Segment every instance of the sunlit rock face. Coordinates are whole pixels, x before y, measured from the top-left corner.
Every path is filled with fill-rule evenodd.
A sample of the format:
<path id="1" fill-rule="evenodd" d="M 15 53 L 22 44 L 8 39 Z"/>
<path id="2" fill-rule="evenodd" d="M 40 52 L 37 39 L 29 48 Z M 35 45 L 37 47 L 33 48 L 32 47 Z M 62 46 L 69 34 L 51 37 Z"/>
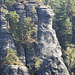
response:
<path id="1" fill-rule="evenodd" d="M 61 55 L 62 55 L 61 48 L 59 44 L 58 40 L 56 36 L 55 30 L 53 30 L 52 25 L 52 20 L 54 15 L 53 10 L 44 6 L 40 6 L 40 5 L 36 7 L 38 18 L 38 24 L 39 22 L 38 27 L 37 37 L 38 35 L 37 40 L 38 38 L 38 49 L 37 56 L 41 59 L 42 63 L 40 66 L 39 70 L 37 71 L 37 75 L 69 75 L 68 71 L 65 65 L 62 60 Z"/>

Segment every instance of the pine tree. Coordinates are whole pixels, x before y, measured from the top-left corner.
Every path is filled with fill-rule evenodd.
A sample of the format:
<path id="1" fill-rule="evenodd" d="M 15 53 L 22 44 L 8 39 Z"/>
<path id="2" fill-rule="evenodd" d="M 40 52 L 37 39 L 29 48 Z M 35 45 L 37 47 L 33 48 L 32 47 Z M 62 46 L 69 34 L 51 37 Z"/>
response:
<path id="1" fill-rule="evenodd" d="M 64 21 L 62 29 L 60 33 L 62 38 L 61 37 L 62 43 L 65 47 L 66 46 L 70 43 L 72 42 L 72 23 L 71 23 L 69 18 L 68 18 Z"/>

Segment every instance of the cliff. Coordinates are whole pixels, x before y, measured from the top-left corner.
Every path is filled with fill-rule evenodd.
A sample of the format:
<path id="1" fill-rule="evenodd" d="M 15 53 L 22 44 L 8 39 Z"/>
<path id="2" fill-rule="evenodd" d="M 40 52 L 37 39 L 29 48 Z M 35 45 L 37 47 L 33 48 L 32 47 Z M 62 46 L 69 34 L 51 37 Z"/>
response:
<path id="1" fill-rule="evenodd" d="M 40 59 L 41 59 L 42 63 L 40 66 L 39 70 L 37 71 L 37 75 L 69 75 L 68 71 L 61 57 L 62 55 L 61 48 L 57 39 L 56 34 L 52 27 L 52 20 L 54 15 L 53 10 L 44 6 L 42 6 L 38 5 L 40 6 L 36 7 L 38 18 L 38 24 L 39 22 L 38 27 L 37 37 L 38 41 L 38 49 L 37 54 Z"/>
<path id="2" fill-rule="evenodd" d="M 0 16 L 0 63 L 6 55 L 6 53 L 7 49 L 12 48 L 14 50 L 16 50 L 17 48 L 18 57 L 21 63 L 22 62 L 24 65 L 25 66 L 21 65 L 0 65 L 0 71 L 3 73 L 0 73 L 2 75 L 29 75 L 29 73 L 28 68 L 32 70 L 32 71 L 34 70 L 35 71 L 36 69 L 36 75 L 69 75 L 68 71 L 63 61 L 63 58 L 60 56 L 62 56 L 61 47 L 56 36 L 55 30 L 53 30 L 52 26 L 52 22 L 54 15 L 53 10 L 45 6 L 42 6 L 38 5 L 34 2 L 29 2 L 25 4 L 21 3 L 16 3 L 11 6 L 12 8 L 13 9 L 9 9 L 5 6 L 4 5 L 0 6 L 2 7 L 6 10 L 8 9 L 10 11 L 16 11 L 17 14 L 19 14 L 21 20 L 22 17 L 24 19 L 28 17 L 31 17 L 33 22 L 35 23 L 33 24 L 38 24 L 37 39 L 37 43 L 38 41 L 37 45 L 34 41 L 33 46 L 30 50 L 26 49 L 26 44 L 21 45 L 16 47 L 14 44 L 14 40 L 12 34 L 9 34 L 8 31 L 8 23 L 6 19 L 6 17 L 7 13 L 1 13 Z M 38 65 L 40 67 L 34 67 Z M 36 6 L 36 10 L 35 8 Z"/>
<path id="3" fill-rule="evenodd" d="M 0 11 L 0 71 L 0 75 L 12 75 L 10 74 L 15 75 L 19 75 L 17 74 L 22 75 L 29 75 L 29 72 L 26 66 L 23 66 L 19 65 L 21 66 L 17 65 L 9 65 L 11 66 L 7 65 L 2 65 L 3 61 L 4 61 L 6 56 L 7 56 L 7 50 L 11 48 L 11 49 L 16 50 L 16 46 L 14 44 L 14 40 L 12 34 L 11 35 L 8 31 L 8 23 L 6 19 L 7 11 L 7 7 L 5 5 L 1 5 L 0 8 L 1 11 L 2 7 L 5 11 L 5 12 Z M 21 47 L 20 46 L 18 50 L 19 54 L 18 52 L 19 56 L 17 57 L 19 57 L 19 61 L 23 63 L 24 65 L 25 63 L 25 56 L 24 49 Z M 21 53 L 19 52 L 22 51 Z"/>

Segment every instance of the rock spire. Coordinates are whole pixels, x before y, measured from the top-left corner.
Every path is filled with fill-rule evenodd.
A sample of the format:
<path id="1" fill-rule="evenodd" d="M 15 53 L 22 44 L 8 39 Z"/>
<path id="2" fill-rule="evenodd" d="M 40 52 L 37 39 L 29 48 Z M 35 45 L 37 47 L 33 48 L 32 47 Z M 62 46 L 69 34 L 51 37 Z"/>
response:
<path id="1" fill-rule="evenodd" d="M 38 18 L 38 24 L 39 22 L 38 26 L 38 30 L 37 34 L 38 38 L 37 36 L 38 42 L 38 50 L 37 54 L 40 59 L 41 59 L 42 63 L 40 66 L 39 70 L 37 71 L 37 75 L 69 75 L 68 71 L 61 57 L 62 55 L 61 48 L 59 44 L 58 40 L 56 36 L 55 30 L 53 30 L 52 25 L 52 21 L 54 14 L 52 9 L 45 7 L 47 6 L 42 6 L 40 5 L 36 7 Z"/>

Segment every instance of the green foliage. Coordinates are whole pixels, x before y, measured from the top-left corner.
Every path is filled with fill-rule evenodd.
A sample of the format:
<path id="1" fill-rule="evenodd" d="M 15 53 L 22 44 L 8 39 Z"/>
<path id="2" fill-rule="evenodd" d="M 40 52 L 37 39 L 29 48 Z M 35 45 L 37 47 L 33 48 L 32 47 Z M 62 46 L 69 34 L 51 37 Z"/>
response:
<path id="1" fill-rule="evenodd" d="M 33 4 L 31 11 L 33 14 L 36 13 L 36 10 L 34 5 Z"/>
<path id="2" fill-rule="evenodd" d="M 30 75 L 35 75 L 37 71 L 40 67 L 41 63 L 42 64 L 41 60 L 37 57 L 35 61 L 35 67 L 33 69 L 30 64 L 27 64 L 27 65 L 29 68 Z"/>
<path id="3" fill-rule="evenodd" d="M 29 65 L 31 64 L 27 64 L 28 68 L 29 66 L 29 71 L 30 75 L 34 75 L 36 73 L 36 69 L 34 69 Z"/>
<path id="4" fill-rule="evenodd" d="M 17 15 L 16 11 L 10 11 L 7 15 L 7 19 L 9 22 L 9 32 L 10 34 L 11 32 L 14 37 L 16 35 L 17 25 L 18 21 L 19 23 L 19 18 L 20 18 L 18 14 Z"/>
<path id="5" fill-rule="evenodd" d="M 37 56 L 35 64 L 35 69 L 36 67 L 37 71 L 42 63 L 41 61 Z"/>
<path id="6" fill-rule="evenodd" d="M 73 15 L 74 17 L 75 15 L 75 0 L 68 0 L 67 3 L 67 13 L 70 18 L 71 20 Z"/>
<path id="7" fill-rule="evenodd" d="M 8 10 L 3 9 L 3 7 L 0 8 L 0 13 L 8 13 Z"/>
<path id="8" fill-rule="evenodd" d="M 61 34 L 60 37 L 62 36 L 61 41 L 62 39 L 62 43 L 65 47 L 66 46 L 71 43 L 72 39 L 72 23 L 71 23 L 69 18 L 67 18 L 63 23 L 60 33 Z M 62 28 L 63 28 L 63 29 L 62 30 Z"/>
<path id="9" fill-rule="evenodd" d="M 17 32 L 17 36 L 20 36 L 18 37 L 21 42 L 26 42 L 27 39 L 31 38 L 35 39 L 34 38 L 36 39 L 37 35 L 37 25 L 36 25 L 33 23 L 31 18 L 30 17 L 26 17 L 28 18 L 22 19 L 18 22 Z"/>
<path id="10" fill-rule="evenodd" d="M 38 4 L 43 4 L 42 0 L 32 0 L 30 1 L 34 1 Z"/>
<path id="11" fill-rule="evenodd" d="M 66 50 L 64 54 L 64 58 L 66 59 L 64 59 L 69 71 L 71 75 L 73 75 L 75 66 L 75 45 L 71 44 L 67 46 L 69 47 L 66 48 Z"/>
<path id="12" fill-rule="evenodd" d="M 5 59 L 2 64 L 7 65 L 12 65 L 10 64 L 18 65 L 22 65 L 24 64 L 20 62 L 17 56 L 17 54 L 16 50 L 14 50 L 10 48 L 10 49 L 7 50 L 7 57 L 6 55 Z"/>
<path id="13" fill-rule="evenodd" d="M 0 0 L 1 5 L 3 2 L 3 4 L 8 3 L 15 3 L 16 0 Z"/>
<path id="14" fill-rule="evenodd" d="M 51 3 L 51 7 L 52 7 L 56 15 L 55 14 L 54 24 L 53 22 L 54 25 L 53 26 L 57 33 L 57 36 L 61 46 L 64 48 L 69 44 L 72 43 L 72 39 L 73 35 L 72 30 L 72 25 L 73 27 L 70 17 L 67 12 L 67 0 L 65 1 L 66 0 L 61 1 L 63 0 L 57 0 L 59 1 L 55 1 Z M 52 3 L 53 3 L 53 4 L 52 5 Z"/>
<path id="15" fill-rule="evenodd" d="M 64 29 L 62 30 L 64 31 L 63 34 L 69 34 L 67 35 L 72 34 L 72 21 L 71 23 L 69 18 L 67 18 L 63 24 Z"/>
<path id="16" fill-rule="evenodd" d="M 19 18 L 20 18 L 18 14 L 17 15 L 16 11 L 10 11 L 7 16 L 7 20 L 8 20 L 10 25 L 14 23 L 18 23 L 19 22 Z"/>

